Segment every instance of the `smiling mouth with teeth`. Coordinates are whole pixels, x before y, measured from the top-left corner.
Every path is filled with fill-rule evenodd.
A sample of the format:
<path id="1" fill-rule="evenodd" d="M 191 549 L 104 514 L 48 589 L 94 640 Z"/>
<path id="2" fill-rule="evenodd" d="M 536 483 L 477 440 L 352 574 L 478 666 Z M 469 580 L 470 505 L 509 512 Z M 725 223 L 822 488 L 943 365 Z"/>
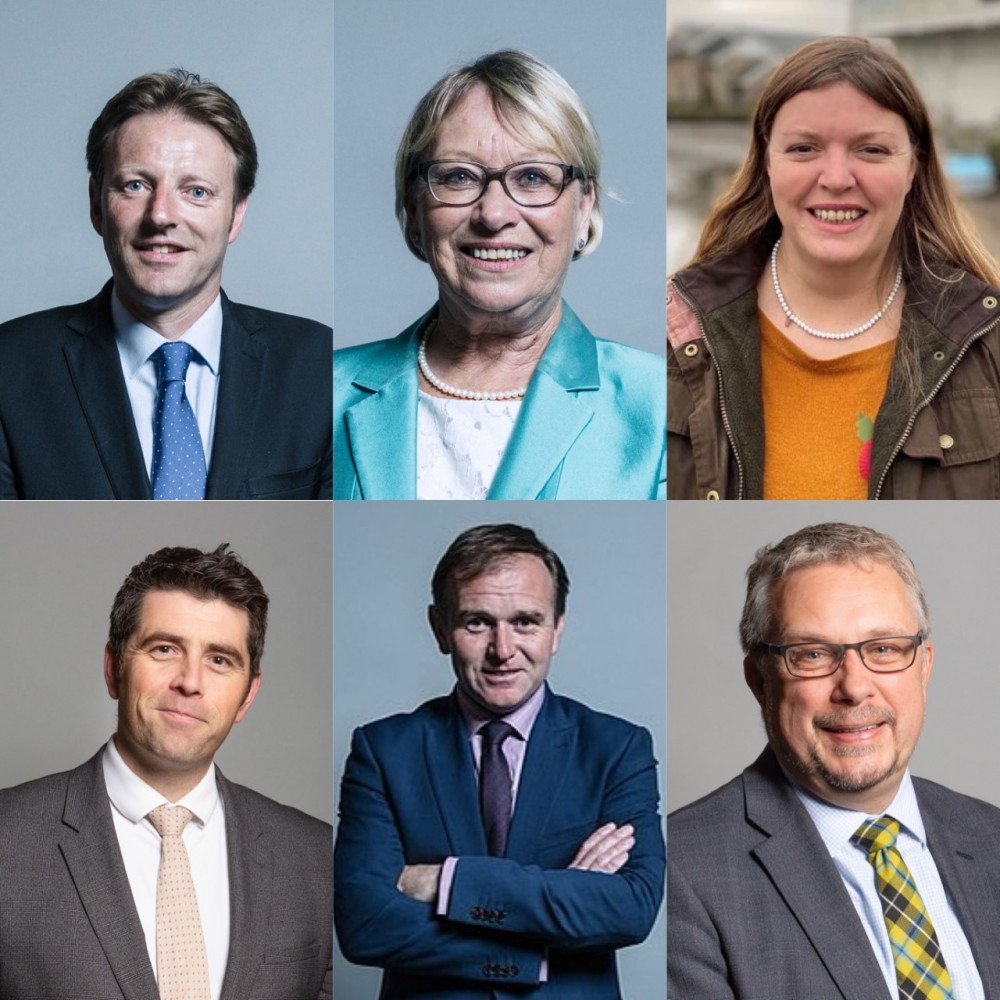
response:
<path id="1" fill-rule="evenodd" d="M 529 251 L 521 249 L 503 248 L 489 248 L 473 247 L 471 251 L 472 256 L 477 259 L 488 260 L 514 260 L 526 257 Z"/>
<path id="2" fill-rule="evenodd" d="M 854 221 L 866 214 L 864 211 L 855 209 L 841 210 L 809 209 L 810 213 L 819 220 L 830 223 L 841 223 Z"/>

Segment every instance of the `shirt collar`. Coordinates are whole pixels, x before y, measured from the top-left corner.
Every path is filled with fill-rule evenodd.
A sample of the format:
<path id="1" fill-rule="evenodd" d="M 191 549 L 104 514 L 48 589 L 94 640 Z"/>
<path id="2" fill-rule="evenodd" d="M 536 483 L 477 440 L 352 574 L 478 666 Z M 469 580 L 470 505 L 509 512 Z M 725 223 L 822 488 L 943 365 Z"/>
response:
<path id="1" fill-rule="evenodd" d="M 129 768 L 121 756 L 112 737 L 107 743 L 102 761 L 105 782 L 109 798 L 117 811 L 133 823 L 140 823 L 151 810 L 162 804 L 182 805 L 191 811 L 196 822 L 203 827 L 220 803 L 213 762 L 200 782 L 176 803 L 171 803 L 159 792 L 145 782 Z"/>
<path id="2" fill-rule="evenodd" d="M 883 812 L 875 814 L 835 806 L 819 798 L 800 785 L 782 765 L 782 769 L 799 799 L 812 819 L 832 855 L 845 850 L 857 850 L 849 840 L 864 820 L 888 815 L 900 822 L 901 830 L 915 839 L 922 848 L 926 847 L 926 835 L 909 770 L 905 770 L 898 792 Z"/>
<path id="3" fill-rule="evenodd" d="M 547 685 L 542 684 L 525 703 L 511 713 L 500 717 L 514 728 L 519 738 L 527 742 L 544 701 Z M 498 717 L 487 712 L 470 699 L 457 685 L 456 691 L 459 708 L 470 739 L 485 724 Z"/>
<path id="4" fill-rule="evenodd" d="M 111 310 L 118 343 L 130 376 L 135 376 L 139 368 L 148 361 L 158 348 L 169 341 L 160 334 L 134 317 L 120 300 L 114 289 L 111 298 Z M 199 358 L 217 375 L 221 350 L 222 317 L 221 295 L 216 295 L 211 305 L 179 339 L 190 344 L 195 350 Z"/>

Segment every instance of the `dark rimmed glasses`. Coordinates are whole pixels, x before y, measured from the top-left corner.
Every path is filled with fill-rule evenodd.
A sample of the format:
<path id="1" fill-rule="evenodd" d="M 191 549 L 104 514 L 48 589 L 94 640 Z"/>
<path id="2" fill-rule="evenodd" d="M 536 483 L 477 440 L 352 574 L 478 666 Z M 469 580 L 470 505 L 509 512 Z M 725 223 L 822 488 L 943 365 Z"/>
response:
<path id="1" fill-rule="evenodd" d="M 572 180 L 583 180 L 587 177 L 581 168 L 563 163 L 544 161 L 527 161 L 510 164 L 499 170 L 490 170 L 484 165 L 469 161 L 446 159 L 420 162 L 417 169 L 419 176 L 425 180 L 431 196 L 440 203 L 452 206 L 468 206 L 479 200 L 493 180 L 499 180 L 508 197 L 521 207 L 546 207 L 556 202 Z"/>
<path id="2" fill-rule="evenodd" d="M 875 673 L 890 673 L 905 670 L 914 663 L 918 647 L 922 644 L 924 638 L 922 632 L 909 636 L 894 636 L 878 637 L 854 643 L 812 642 L 799 642 L 781 645 L 762 643 L 759 648 L 771 654 L 782 657 L 789 672 L 795 677 L 816 678 L 828 676 L 836 672 L 844 662 L 847 651 L 852 649 L 856 651 L 865 667 Z"/>

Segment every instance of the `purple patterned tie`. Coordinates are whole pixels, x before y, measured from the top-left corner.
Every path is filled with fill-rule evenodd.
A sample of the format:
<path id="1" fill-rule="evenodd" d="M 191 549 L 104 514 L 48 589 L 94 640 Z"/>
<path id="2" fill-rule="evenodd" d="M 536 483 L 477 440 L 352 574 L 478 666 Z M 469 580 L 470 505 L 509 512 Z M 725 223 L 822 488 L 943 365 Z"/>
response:
<path id="1" fill-rule="evenodd" d="M 494 720 L 479 728 L 481 739 L 480 800 L 482 817 L 489 853 L 494 856 L 504 856 L 511 815 L 512 799 L 512 789 L 510 769 L 502 748 L 503 742 L 517 731 L 509 724 L 501 720 Z"/>

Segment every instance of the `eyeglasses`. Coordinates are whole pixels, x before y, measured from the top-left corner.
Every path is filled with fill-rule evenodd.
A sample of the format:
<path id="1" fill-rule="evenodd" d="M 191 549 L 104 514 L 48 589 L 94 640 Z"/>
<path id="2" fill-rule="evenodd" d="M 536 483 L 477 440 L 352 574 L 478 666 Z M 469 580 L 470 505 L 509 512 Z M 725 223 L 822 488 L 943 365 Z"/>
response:
<path id="1" fill-rule="evenodd" d="M 848 649 L 856 650 L 865 668 L 877 673 L 890 673 L 905 670 L 914 663 L 917 650 L 924 638 L 922 633 L 910 636 L 879 637 L 855 643 L 811 642 L 800 642 L 781 645 L 762 643 L 760 648 L 774 655 L 781 655 L 790 674 L 797 677 L 816 678 L 828 676 L 836 672 L 844 662 Z"/>
<path id="2" fill-rule="evenodd" d="M 544 207 L 555 203 L 572 180 L 584 180 L 586 175 L 580 168 L 562 163 L 543 161 L 516 162 L 494 172 L 481 164 L 459 160 L 447 159 L 420 162 L 417 174 L 425 180 L 431 196 L 440 203 L 452 206 L 468 206 L 479 200 L 493 180 L 499 180 L 507 196 L 521 207 Z"/>

